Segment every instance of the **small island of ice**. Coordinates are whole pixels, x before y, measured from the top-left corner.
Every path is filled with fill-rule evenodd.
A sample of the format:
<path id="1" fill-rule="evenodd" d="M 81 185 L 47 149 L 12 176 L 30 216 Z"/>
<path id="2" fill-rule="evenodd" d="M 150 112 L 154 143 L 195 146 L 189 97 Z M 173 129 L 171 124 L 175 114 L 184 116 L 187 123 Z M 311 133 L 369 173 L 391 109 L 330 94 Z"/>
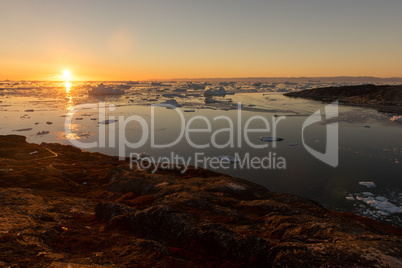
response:
<path id="1" fill-rule="evenodd" d="M 362 181 L 360 182 L 359 183 L 359 184 L 368 188 L 376 188 L 376 184 L 374 182 Z"/>

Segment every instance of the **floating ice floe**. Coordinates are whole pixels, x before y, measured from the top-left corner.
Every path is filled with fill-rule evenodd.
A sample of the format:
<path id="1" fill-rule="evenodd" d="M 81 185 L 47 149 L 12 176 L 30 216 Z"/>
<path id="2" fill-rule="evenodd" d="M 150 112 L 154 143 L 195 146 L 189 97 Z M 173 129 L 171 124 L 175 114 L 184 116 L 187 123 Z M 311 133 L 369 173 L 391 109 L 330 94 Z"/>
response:
<path id="1" fill-rule="evenodd" d="M 388 199 L 382 196 L 376 196 L 375 199 L 379 201 L 386 202 L 388 202 Z"/>
<path id="2" fill-rule="evenodd" d="M 220 101 L 214 99 L 209 97 L 206 97 L 204 101 L 206 104 L 211 103 L 220 103 Z"/>
<path id="3" fill-rule="evenodd" d="M 159 104 L 157 104 L 157 106 L 161 106 L 163 107 L 170 108 L 181 107 L 181 106 L 175 99 L 171 99 L 169 100 L 168 100 Z"/>
<path id="4" fill-rule="evenodd" d="M 80 132 L 79 137 L 89 137 L 90 135 L 90 133 L 81 133 Z"/>
<path id="5" fill-rule="evenodd" d="M 222 87 L 218 87 L 220 88 L 214 88 L 216 89 L 212 88 L 208 89 L 205 91 L 204 92 L 204 96 L 225 96 L 227 94 L 226 90 Z"/>
<path id="6" fill-rule="evenodd" d="M 367 196 L 373 196 L 375 195 L 370 192 L 363 192 L 360 194 Z"/>
<path id="7" fill-rule="evenodd" d="M 91 89 L 93 90 L 88 91 L 88 94 L 93 95 L 120 95 L 124 94 L 124 90 L 120 89 L 116 89 L 112 87 L 107 87 L 102 83 L 95 87 Z"/>
<path id="8" fill-rule="evenodd" d="M 97 123 L 100 124 L 109 124 L 117 122 L 119 120 L 113 119 L 109 119 L 111 120 L 105 120 Z"/>
<path id="9" fill-rule="evenodd" d="M 15 131 L 21 132 L 24 131 L 30 131 L 33 129 L 31 128 L 26 128 L 22 129 L 12 130 Z"/>
<path id="10" fill-rule="evenodd" d="M 270 142 L 279 141 L 285 140 L 283 138 L 275 137 L 269 137 L 263 136 L 258 138 L 262 141 Z"/>
<path id="11" fill-rule="evenodd" d="M 138 158 L 140 158 L 141 159 L 150 157 L 151 155 L 145 152 L 141 152 L 143 153 L 138 154 Z"/>
<path id="12" fill-rule="evenodd" d="M 402 122 L 402 116 L 394 116 L 389 120 L 396 122 Z"/>
<path id="13" fill-rule="evenodd" d="M 387 198 L 381 196 L 375 197 L 371 196 L 365 197 L 357 196 L 356 199 L 363 202 L 372 207 L 376 209 L 377 209 L 380 214 L 385 215 L 396 213 L 402 213 L 402 207 L 399 207 L 390 202 L 389 202 Z"/>
<path id="14" fill-rule="evenodd" d="M 202 109 L 207 109 L 216 110 L 216 108 L 214 107 L 207 106 L 203 106 L 199 108 Z"/>
<path id="15" fill-rule="evenodd" d="M 362 181 L 360 182 L 359 183 L 359 184 L 368 188 L 375 188 L 376 186 L 377 185 L 373 182 L 366 181 Z"/>
<path id="16" fill-rule="evenodd" d="M 240 160 L 231 156 L 219 156 L 219 159 L 222 161 L 233 163 L 239 163 L 240 161 Z"/>

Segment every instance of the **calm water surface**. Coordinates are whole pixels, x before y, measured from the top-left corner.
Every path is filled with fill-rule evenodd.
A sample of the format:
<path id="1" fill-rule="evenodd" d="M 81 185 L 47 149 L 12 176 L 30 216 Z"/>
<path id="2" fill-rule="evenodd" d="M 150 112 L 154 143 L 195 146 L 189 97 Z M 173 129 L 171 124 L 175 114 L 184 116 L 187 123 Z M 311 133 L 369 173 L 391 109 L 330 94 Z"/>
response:
<path id="1" fill-rule="evenodd" d="M 288 98 L 276 93 L 243 93 L 217 99 L 225 104 L 214 104 L 216 109 L 201 109 L 205 99 L 198 97 L 175 99 L 184 106 L 179 108 L 187 124 L 193 116 L 204 116 L 211 124 L 211 132 L 207 133 L 190 133 L 190 139 L 197 144 L 211 144 L 211 133 L 230 127 L 226 120 L 213 120 L 218 116 L 227 116 L 233 121 L 235 147 L 194 149 L 184 138 L 174 146 L 167 148 L 152 148 L 149 136 L 147 143 L 139 148 L 125 148 L 127 157 L 131 153 L 147 152 L 153 157 L 170 157 L 172 153 L 189 160 L 195 166 L 195 153 L 208 157 L 216 157 L 224 155 L 234 156 L 238 154 L 242 158 L 247 156 L 261 158 L 275 155 L 276 159 L 285 159 L 286 169 L 273 168 L 267 169 L 260 168 L 242 169 L 236 164 L 231 164 L 228 169 L 216 170 L 260 184 L 273 191 L 289 193 L 310 198 L 319 202 L 329 208 L 353 212 L 401 225 L 402 215 L 402 164 L 402 125 L 391 121 L 390 115 L 379 113 L 374 110 L 355 107 L 339 106 L 339 116 L 336 121 L 339 125 L 339 166 L 332 167 L 322 162 L 307 152 L 302 142 L 301 134 L 304 121 L 316 111 L 323 108 L 325 104 L 314 101 Z M 0 134 L 18 134 L 27 136 L 28 141 L 36 143 L 47 142 L 70 143 L 66 138 L 64 128 L 65 117 L 71 107 L 78 104 L 105 102 L 107 108 L 110 103 L 116 106 L 112 112 L 107 109 L 107 116 L 123 116 L 138 115 L 151 125 L 151 103 L 161 103 L 165 98 L 150 102 L 136 92 L 129 92 L 124 96 L 100 98 L 89 97 L 85 94 L 68 94 L 64 93 L 55 95 L 0 95 Z M 274 119 L 282 115 L 287 117 L 277 124 L 277 135 L 285 140 L 277 142 L 275 149 L 270 143 L 268 148 L 256 149 L 246 143 L 243 134 L 239 135 L 238 128 L 242 131 L 247 120 L 256 115 L 266 118 L 271 125 Z M 156 144 L 165 144 L 176 140 L 180 133 L 182 123 L 178 111 L 161 107 L 154 107 L 154 131 L 149 133 L 154 135 Z M 98 122 L 99 116 L 97 110 L 85 109 L 74 115 L 72 128 L 78 140 L 85 143 L 98 141 L 103 129 Z M 130 142 L 138 142 L 144 134 L 140 124 L 133 122 L 127 123 L 124 134 L 118 132 L 123 120 L 119 121 L 105 126 L 104 133 L 107 143 L 114 134 L 114 143 L 119 145 L 119 134 L 127 137 Z M 321 152 L 325 152 L 326 132 L 326 122 L 312 124 L 305 129 L 305 141 L 307 145 Z M 263 136 L 272 136 L 272 132 L 248 134 L 250 141 L 258 145 L 266 144 L 257 138 Z M 86 149 L 110 155 L 119 155 L 119 148 L 97 148 Z M 217 144 L 226 144 L 230 138 L 229 131 L 216 134 Z M 191 124 L 191 128 L 207 128 L 207 123 L 201 120 L 196 120 Z M 249 128 L 264 129 L 263 120 L 253 120 Z M 227 108 L 240 101 L 244 106 L 239 117 L 239 110 Z M 364 181 L 375 182 L 376 188 L 368 188 L 358 183 Z M 50 131 L 45 135 L 36 135 L 40 131 Z M 183 112 L 192 108 L 195 112 Z M 290 147 L 289 142 L 298 144 Z M 33 130 L 16 131 L 29 128 Z"/>

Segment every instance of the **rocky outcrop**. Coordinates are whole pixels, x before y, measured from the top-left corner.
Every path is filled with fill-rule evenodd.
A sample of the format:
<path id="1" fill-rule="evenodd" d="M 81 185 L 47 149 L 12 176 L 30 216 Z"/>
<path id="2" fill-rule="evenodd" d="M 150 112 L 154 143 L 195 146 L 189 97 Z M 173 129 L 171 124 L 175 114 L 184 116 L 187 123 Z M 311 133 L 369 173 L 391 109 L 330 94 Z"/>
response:
<path id="1" fill-rule="evenodd" d="M 376 85 L 366 84 L 368 85 L 348 86 L 319 88 L 297 92 L 293 92 L 285 93 L 284 96 L 305 98 L 329 102 L 339 100 L 341 103 L 348 104 L 377 107 L 380 111 L 402 113 L 402 86 Z"/>
<path id="2" fill-rule="evenodd" d="M 184 267 L 203 266 L 279 266 L 296 267 L 305 266 L 398 267 L 402 266 L 402 229 L 352 214 L 328 210 L 311 200 L 291 195 L 271 192 L 261 186 L 212 171 L 191 168 L 184 174 L 174 170 L 167 170 L 152 174 L 143 170 L 130 169 L 128 163 L 120 161 L 116 158 L 95 153 L 88 153 L 72 147 L 58 144 L 43 144 L 39 145 L 26 143 L 24 136 L 0 136 L 0 217 L 0 266 L 39 267 L 79 267 L 176 266 Z"/>

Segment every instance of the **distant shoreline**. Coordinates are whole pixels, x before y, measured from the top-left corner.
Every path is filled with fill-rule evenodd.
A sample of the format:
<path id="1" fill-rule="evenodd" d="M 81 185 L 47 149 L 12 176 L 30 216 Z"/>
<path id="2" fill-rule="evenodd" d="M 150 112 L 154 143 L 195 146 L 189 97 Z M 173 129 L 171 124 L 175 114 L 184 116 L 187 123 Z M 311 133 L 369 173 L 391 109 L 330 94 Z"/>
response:
<path id="1" fill-rule="evenodd" d="M 141 82 L 158 82 L 156 81 L 165 82 L 237 82 L 273 82 L 271 83 L 279 82 L 277 83 L 286 82 L 309 82 L 313 83 L 322 82 L 341 82 L 364 83 L 398 83 L 402 84 L 402 77 L 384 77 L 362 76 L 337 76 L 315 77 L 307 77 L 301 76 L 299 77 L 227 77 L 205 78 L 163 78 L 141 79 L 105 80 L 73 80 L 73 82 L 130 82 L 134 81 Z M 48 82 L 65 82 L 65 80 L 53 80 L 31 79 L 4 79 L 0 81 L 1 82 L 14 82 L 25 81 Z"/>
<path id="2" fill-rule="evenodd" d="M 285 93 L 284 96 L 299 98 L 303 98 L 327 102 L 339 101 L 340 104 L 345 105 L 373 108 L 380 112 L 402 114 L 402 85 L 395 86 L 385 85 L 373 85 L 369 84 L 367 85 L 332 87 L 318 88 L 302 91 Z"/>

